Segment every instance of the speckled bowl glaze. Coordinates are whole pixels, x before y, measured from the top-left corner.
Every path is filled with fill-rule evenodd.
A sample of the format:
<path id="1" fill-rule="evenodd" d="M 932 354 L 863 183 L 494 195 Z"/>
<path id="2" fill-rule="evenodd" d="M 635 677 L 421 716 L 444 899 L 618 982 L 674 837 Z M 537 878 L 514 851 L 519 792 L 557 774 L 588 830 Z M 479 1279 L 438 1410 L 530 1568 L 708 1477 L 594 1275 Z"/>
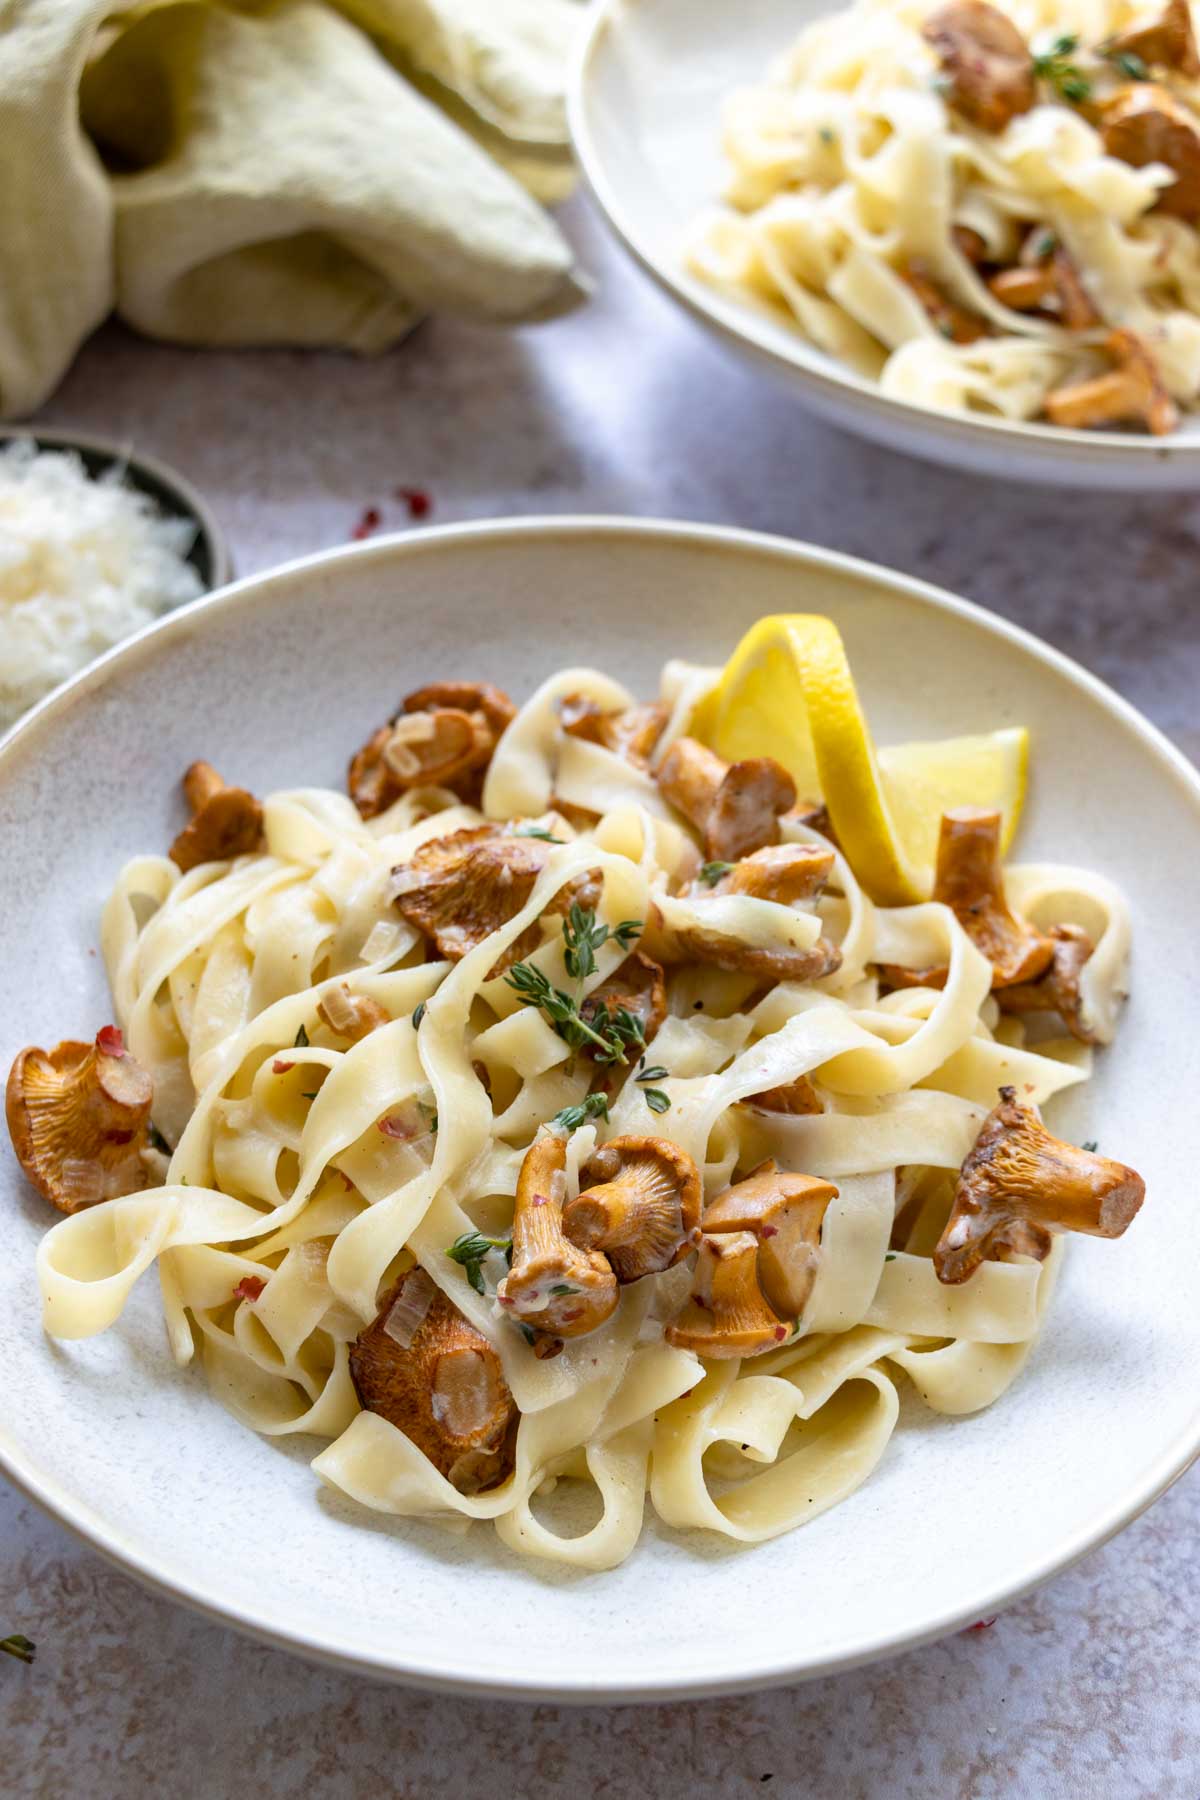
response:
<path id="1" fill-rule="evenodd" d="M 0 747 L 0 900 L 7 938 L 0 966 L 0 1061 L 25 1044 L 90 1033 L 112 1013 L 95 939 L 100 906 L 124 858 L 169 842 L 180 821 L 179 772 L 197 756 L 257 790 L 342 779 L 348 754 L 408 687 L 447 673 L 490 678 L 522 697 L 555 666 L 587 658 L 645 693 L 669 654 L 718 661 L 761 612 L 823 610 L 839 622 L 881 741 L 1026 721 L 1034 733 L 1033 777 L 1019 853 L 1095 865 L 1121 879 L 1132 901 L 1137 941 L 1132 999 L 1118 1043 L 1055 1119 L 1146 1173 L 1150 1200 L 1123 1241 L 1073 1243 L 1047 1330 L 1022 1379 L 987 1413 L 954 1422 L 910 1405 L 878 1471 L 852 1499 L 792 1535 L 750 1550 L 648 1524 L 634 1556 L 612 1574 L 583 1574 L 512 1557 L 486 1529 L 456 1537 L 429 1523 L 379 1518 L 321 1489 L 307 1467 L 317 1443 L 259 1439 L 219 1408 L 198 1373 L 176 1371 L 167 1353 L 155 1278 L 146 1276 L 118 1327 L 97 1340 L 59 1345 L 42 1336 L 32 1259 L 48 1214 L 3 1145 L 0 1162 L 6 1252 L 0 1262 L 0 1467 L 53 1514 L 138 1578 L 259 1637 L 381 1677 L 460 1691 L 575 1700 L 685 1696 L 792 1681 L 912 1646 L 992 1613 L 1120 1528 L 1182 1472 L 1200 1447 L 1194 1145 L 1180 1109 L 1200 1083 L 1200 948 L 1188 904 L 1200 855 L 1200 779 L 1152 728 L 1096 680 L 1014 627 L 946 594 L 831 553 L 735 531 L 601 519 L 463 526 L 364 544 L 246 581 L 168 617 L 48 699 Z"/>
<path id="2" fill-rule="evenodd" d="M 1004 477 L 1090 488 L 1133 490 L 1193 489 L 1200 478 L 1200 416 L 1193 416 L 1167 438 L 1112 431 L 1077 431 L 965 413 L 950 414 L 886 397 L 876 385 L 809 343 L 798 331 L 696 280 L 684 266 L 685 240 L 696 219 L 717 204 L 728 175 L 720 144 L 721 107 L 730 90 L 763 81 L 769 66 L 807 24 L 850 0 L 738 0 L 597 0 L 575 58 L 569 93 L 569 123 L 583 174 L 617 238 L 649 274 L 702 324 L 754 359 L 812 410 L 836 424 L 911 455 Z"/>

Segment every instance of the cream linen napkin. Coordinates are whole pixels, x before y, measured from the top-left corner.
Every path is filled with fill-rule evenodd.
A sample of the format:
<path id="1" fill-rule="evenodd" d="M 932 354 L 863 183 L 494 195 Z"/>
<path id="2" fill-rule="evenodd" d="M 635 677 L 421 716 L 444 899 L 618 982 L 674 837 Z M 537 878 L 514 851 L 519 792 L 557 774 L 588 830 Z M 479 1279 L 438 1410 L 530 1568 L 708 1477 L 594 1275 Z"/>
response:
<path id="1" fill-rule="evenodd" d="M 500 162 L 550 196 L 562 181 L 561 75 L 569 31 L 578 15 L 571 0 L 348 0 L 341 13 L 312 0 L 232 7 L 191 0 L 114 11 L 112 0 L 7 0 L 0 29 L 0 237 L 6 274 L 0 289 L 0 412 L 12 416 L 33 409 L 58 382 L 80 341 L 112 307 L 147 335 L 199 345 L 333 345 L 374 353 L 397 341 L 421 315 L 438 309 L 500 322 L 551 315 L 579 299 L 568 247 L 549 219 Z M 468 131 L 450 122 L 430 96 L 446 104 Z"/>

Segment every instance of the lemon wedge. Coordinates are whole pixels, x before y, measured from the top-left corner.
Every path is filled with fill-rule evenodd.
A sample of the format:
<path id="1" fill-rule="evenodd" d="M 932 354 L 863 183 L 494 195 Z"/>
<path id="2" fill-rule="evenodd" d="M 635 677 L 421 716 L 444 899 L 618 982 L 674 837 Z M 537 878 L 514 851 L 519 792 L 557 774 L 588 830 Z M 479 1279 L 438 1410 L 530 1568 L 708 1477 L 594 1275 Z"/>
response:
<path id="1" fill-rule="evenodd" d="M 1005 848 L 1016 831 L 1025 795 L 1029 735 L 1024 728 L 876 749 L 859 701 L 840 633 L 830 620 L 820 615 L 768 615 L 741 639 L 717 684 L 700 704 L 691 729 L 727 761 L 767 754 L 781 762 L 793 776 L 801 799 L 823 799 L 846 855 L 867 892 L 882 904 L 899 905 L 927 898 L 931 890 L 940 818 L 944 810 L 963 805 L 989 806 L 1003 811 Z"/>

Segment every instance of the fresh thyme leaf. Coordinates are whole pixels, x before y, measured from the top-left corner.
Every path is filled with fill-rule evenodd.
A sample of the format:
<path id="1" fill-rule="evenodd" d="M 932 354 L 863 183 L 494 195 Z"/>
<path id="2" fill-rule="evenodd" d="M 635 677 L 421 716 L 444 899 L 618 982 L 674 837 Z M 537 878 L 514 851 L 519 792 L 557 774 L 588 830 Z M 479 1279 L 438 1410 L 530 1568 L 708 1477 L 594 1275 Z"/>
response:
<path id="1" fill-rule="evenodd" d="M 18 1632 L 0 1639 L 0 1650 L 28 1664 L 32 1664 L 35 1660 L 36 1646 L 29 1638 Z"/>
<path id="2" fill-rule="evenodd" d="M 699 871 L 699 878 L 706 886 L 713 887 L 727 874 L 735 867 L 735 863 L 724 861 L 710 861 L 703 864 Z"/>
<path id="3" fill-rule="evenodd" d="M 171 1147 L 163 1135 L 151 1120 L 148 1130 L 150 1146 L 170 1157 L 173 1153 Z"/>
<path id="4" fill-rule="evenodd" d="M 608 939 L 608 927 L 597 925 L 594 909 L 581 906 L 578 902 L 572 902 L 562 928 L 565 946 L 564 959 L 568 973 L 577 979 L 583 979 L 596 971 L 595 950 Z"/>
<path id="5" fill-rule="evenodd" d="M 896 1253 L 886 1253 L 884 1259 L 885 1263 L 896 1260 Z"/>
<path id="6" fill-rule="evenodd" d="M 320 1090 L 314 1090 L 310 1091 L 303 1091 L 301 1096 L 310 1100 L 317 1098 Z"/>
<path id="7" fill-rule="evenodd" d="M 611 936 L 617 942 L 621 949 L 627 951 L 634 940 L 642 934 L 643 928 L 643 922 L 639 920 L 625 920 L 612 930 Z"/>
<path id="8" fill-rule="evenodd" d="M 1146 81 L 1150 79 L 1150 71 L 1144 60 L 1136 52 L 1124 51 L 1118 53 L 1114 59 L 1117 67 L 1132 81 Z"/>
<path id="9" fill-rule="evenodd" d="M 628 1061 L 630 1050 L 644 1050 L 646 1044 L 641 1020 L 626 1007 L 619 1007 L 614 1014 L 606 1009 L 597 1009 L 592 1022 L 605 1034 L 604 1046 L 595 1052 L 595 1061 L 606 1065 Z"/>
<path id="10" fill-rule="evenodd" d="M 552 1296 L 557 1297 L 569 1296 L 575 1294 L 578 1290 L 570 1284 L 565 1283 L 561 1283 L 552 1286 L 549 1291 Z"/>
<path id="11" fill-rule="evenodd" d="M 533 1347 L 536 1343 L 536 1333 L 528 1324 L 518 1321 L 519 1329 L 527 1344 Z"/>
<path id="12" fill-rule="evenodd" d="M 1085 1151 L 1092 1153 L 1096 1153 L 1098 1149 L 1098 1140 L 1088 1140 L 1080 1147 Z"/>
<path id="13" fill-rule="evenodd" d="M 1053 255 L 1058 246 L 1058 238 L 1054 231 L 1046 230 L 1039 235 L 1033 247 L 1033 253 L 1039 261 L 1044 261 Z"/>
<path id="14" fill-rule="evenodd" d="M 294 1047 L 309 1047 L 310 1041 L 304 1025 L 301 1024 L 294 1041 Z"/>
<path id="15" fill-rule="evenodd" d="M 641 1083 L 663 1079 L 669 1077 L 669 1071 L 664 1065 L 655 1065 L 648 1068 L 641 1068 L 634 1078 L 636 1082 Z"/>
<path id="16" fill-rule="evenodd" d="M 418 1029 L 425 1014 L 427 1006 L 427 1002 L 423 1000 L 417 1006 L 414 1010 L 411 1016 L 411 1021 L 414 1029 Z"/>
<path id="17" fill-rule="evenodd" d="M 511 835 L 521 837 L 537 839 L 555 845 L 563 845 L 566 841 L 554 835 L 544 828 L 533 825 L 516 827 Z"/>
<path id="18" fill-rule="evenodd" d="M 551 1119 L 550 1124 L 571 1133 L 591 1119 L 602 1118 L 607 1121 L 609 1117 L 609 1099 L 604 1093 L 591 1093 L 579 1104 L 564 1108 Z"/>
<path id="19" fill-rule="evenodd" d="M 651 1111 L 657 1114 L 662 1114 L 670 1109 L 671 1101 L 668 1095 L 660 1089 L 646 1087 L 643 1091 L 644 1098 Z"/>
<path id="20" fill-rule="evenodd" d="M 1059 97 L 1071 103 L 1078 104 L 1090 99 L 1093 85 L 1082 70 L 1070 59 L 1079 46 L 1078 34 L 1062 34 L 1054 40 L 1047 51 L 1032 57 L 1035 77 L 1050 86 Z"/>
<path id="21" fill-rule="evenodd" d="M 516 992 L 523 1004 L 536 1006 L 542 1011 L 558 1035 L 575 1051 L 589 1041 L 596 1046 L 595 1060 L 606 1064 L 626 1060 L 629 1045 L 645 1046 L 640 1022 L 624 1007 L 611 1017 L 606 1008 L 598 1008 L 592 1023 L 583 1018 L 576 1000 L 553 986 L 543 971 L 528 963 L 517 963 L 503 978 Z"/>
<path id="22" fill-rule="evenodd" d="M 476 1230 L 461 1235 L 447 1250 L 447 1256 L 463 1267 L 469 1284 L 475 1291 L 482 1295 L 485 1291 L 481 1265 L 491 1250 L 501 1250 L 506 1256 L 511 1268 L 512 1241 L 484 1236 Z"/>
<path id="23" fill-rule="evenodd" d="M 832 146 L 836 140 L 834 131 L 829 126 L 821 126 L 818 131 L 818 135 L 821 143 L 827 146 Z"/>

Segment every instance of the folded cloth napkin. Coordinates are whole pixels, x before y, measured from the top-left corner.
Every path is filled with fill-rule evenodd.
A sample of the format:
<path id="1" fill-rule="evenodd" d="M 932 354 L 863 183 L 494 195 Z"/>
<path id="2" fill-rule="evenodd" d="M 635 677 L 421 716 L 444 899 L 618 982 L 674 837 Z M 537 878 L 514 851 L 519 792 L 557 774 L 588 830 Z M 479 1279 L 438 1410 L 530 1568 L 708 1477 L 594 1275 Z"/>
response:
<path id="1" fill-rule="evenodd" d="M 18 415 L 35 408 L 56 385 L 83 339 L 112 309 L 149 336 L 196 345 L 326 345 L 377 353 L 395 342 L 425 313 L 442 310 L 481 320 L 516 321 L 553 315 L 581 297 L 569 247 L 527 189 L 549 198 L 562 190 L 565 148 L 561 85 L 566 48 L 579 11 L 572 0 L 347 0 L 336 9 L 317 0 L 270 0 L 266 4 L 171 0 L 134 6 L 111 0 L 11 0 L 0 40 L 0 131 L 5 179 L 0 185 L 0 415 Z"/>

